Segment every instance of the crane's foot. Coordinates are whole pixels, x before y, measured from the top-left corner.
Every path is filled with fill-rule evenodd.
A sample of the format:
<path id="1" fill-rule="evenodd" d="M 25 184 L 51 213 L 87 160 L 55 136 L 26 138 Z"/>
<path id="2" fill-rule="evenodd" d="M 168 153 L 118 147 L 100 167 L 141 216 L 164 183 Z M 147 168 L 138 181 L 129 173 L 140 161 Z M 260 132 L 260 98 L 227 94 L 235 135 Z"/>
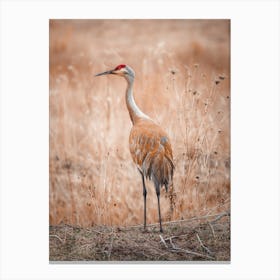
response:
<path id="1" fill-rule="evenodd" d="M 144 225 L 142 232 L 144 233 L 147 233 L 148 231 L 145 224 Z"/>

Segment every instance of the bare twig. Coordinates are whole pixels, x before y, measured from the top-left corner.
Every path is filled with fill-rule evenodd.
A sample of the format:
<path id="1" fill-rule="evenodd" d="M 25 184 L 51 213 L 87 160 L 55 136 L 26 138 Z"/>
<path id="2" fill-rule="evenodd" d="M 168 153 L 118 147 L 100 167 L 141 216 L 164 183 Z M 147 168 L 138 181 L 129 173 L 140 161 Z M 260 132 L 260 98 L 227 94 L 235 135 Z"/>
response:
<path id="1" fill-rule="evenodd" d="M 162 236 L 163 235 L 159 235 L 160 238 L 162 243 L 163 243 L 166 248 L 168 248 L 168 247 L 165 241 Z"/>
<path id="2" fill-rule="evenodd" d="M 170 245 L 171 243 L 172 248 L 176 249 L 174 244 L 173 243 L 171 236 L 169 239 Z"/>
<path id="3" fill-rule="evenodd" d="M 197 232 L 196 235 L 196 236 L 201 246 L 209 255 L 213 255 L 213 254 L 209 249 L 209 248 L 204 245 L 199 236 Z"/>
<path id="4" fill-rule="evenodd" d="M 226 213 L 222 213 L 215 218 L 215 219 L 210 222 L 210 223 L 214 223 L 221 219 L 222 217 L 226 216 L 230 216 L 230 212 L 224 212 Z"/>
<path id="5" fill-rule="evenodd" d="M 58 235 L 49 235 L 49 237 L 53 237 L 58 239 L 61 243 L 65 243 L 64 242 Z"/>
<path id="6" fill-rule="evenodd" d="M 161 253 L 164 252 L 164 251 L 157 246 L 158 245 L 154 243 L 156 242 L 151 242 L 151 239 L 149 238 L 143 238 L 145 239 L 145 243 L 151 248 Z"/>
<path id="7" fill-rule="evenodd" d="M 229 212 L 224 212 L 222 213 L 215 214 L 209 215 L 207 215 L 199 217 L 194 217 L 190 219 L 181 220 L 177 220 L 164 222 L 161 224 L 167 224 L 180 223 L 184 223 L 193 222 L 191 221 L 206 219 L 216 217 L 218 216 L 219 217 L 218 221 L 221 217 L 229 215 Z M 135 225 L 127 227 L 128 228 L 134 228 L 143 227 L 143 224 L 139 224 L 141 225 Z M 145 225 L 148 227 L 157 226 L 158 224 L 159 223 L 155 223 L 153 224 Z M 210 222 L 215 222 L 216 220 L 214 220 Z"/>
<path id="8" fill-rule="evenodd" d="M 216 239 L 216 235 L 213 227 L 211 223 L 208 221 L 207 223 L 209 226 L 211 230 L 212 234 L 214 238 L 215 239 Z"/>
<path id="9" fill-rule="evenodd" d="M 87 229 L 87 231 L 91 233 L 94 232 L 99 234 L 103 234 L 105 233 L 92 229 Z"/>
<path id="10" fill-rule="evenodd" d="M 171 239 L 177 238 L 184 237 L 189 235 L 189 233 L 185 234 L 174 236 L 176 235 L 168 237 L 163 240 L 168 241 L 169 241 L 171 237 Z"/>
<path id="11" fill-rule="evenodd" d="M 214 258 L 212 256 L 206 255 L 192 251 L 187 249 L 183 249 L 176 246 L 174 244 L 172 241 L 172 238 L 169 239 L 169 240 L 172 247 L 172 251 L 179 252 L 177 251 L 181 252 L 185 252 L 184 253 L 193 255 L 198 256 L 204 258 L 211 259 L 213 260 Z"/>

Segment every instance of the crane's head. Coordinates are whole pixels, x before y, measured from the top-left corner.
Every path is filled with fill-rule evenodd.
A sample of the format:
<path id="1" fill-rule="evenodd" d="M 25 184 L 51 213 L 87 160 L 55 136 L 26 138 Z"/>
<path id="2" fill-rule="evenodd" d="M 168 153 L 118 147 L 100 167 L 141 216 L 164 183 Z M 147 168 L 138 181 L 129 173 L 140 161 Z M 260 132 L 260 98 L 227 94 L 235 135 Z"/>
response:
<path id="1" fill-rule="evenodd" d="M 95 76 L 99 76 L 103 75 L 112 74 L 124 77 L 127 79 L 130 79 L 135 77 L 135 74 L 131 67 L 128 67 L 130 66 L 124 64 L 120 64 L 112 70 L 106 71 L 95 75 Z"/>

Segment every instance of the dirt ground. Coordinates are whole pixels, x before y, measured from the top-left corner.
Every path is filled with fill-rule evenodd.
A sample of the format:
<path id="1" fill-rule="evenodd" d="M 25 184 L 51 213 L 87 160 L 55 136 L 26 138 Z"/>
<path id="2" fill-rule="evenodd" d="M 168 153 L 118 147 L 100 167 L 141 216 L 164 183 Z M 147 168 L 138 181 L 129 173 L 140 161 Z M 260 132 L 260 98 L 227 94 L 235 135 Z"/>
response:
<path id="1" fill-rule="evenodd" d="M 184 221 L 169 222 L 164 224 L 164 232 L 160 233 L 157 224 L 149 226 L 145 232 L 141 225 L 132 227 L 118 227 L 100 226 L 85 228 L 63 224 L 55 226 L 50 226 L 50 261 L 104 261 L 108 262 L 115 261 L 201 261 L 230 261 L 230 216 L 227 211 L 218 215 L 214 215 L 203 218 Z"/>

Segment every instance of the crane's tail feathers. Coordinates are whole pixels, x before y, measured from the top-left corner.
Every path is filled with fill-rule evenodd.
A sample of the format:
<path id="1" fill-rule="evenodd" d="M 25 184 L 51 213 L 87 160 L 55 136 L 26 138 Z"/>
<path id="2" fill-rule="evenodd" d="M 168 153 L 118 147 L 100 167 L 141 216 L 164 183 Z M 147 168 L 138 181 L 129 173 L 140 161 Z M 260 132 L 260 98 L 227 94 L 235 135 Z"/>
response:
<path id="1" fill-rule="evenodd" d="M 146 178 L 148 178 L 154 182 L 155 186 L 159 186 L 159 187 L 164 185 L 167 193 L 169 186 L 173 179 L 174 165 L 172 160 L 162 154 L 159 154 L 155 156 L 148 154 L 145 158 L 145 159 L 142 165 L 142 169 L 144 174 Z"/>

